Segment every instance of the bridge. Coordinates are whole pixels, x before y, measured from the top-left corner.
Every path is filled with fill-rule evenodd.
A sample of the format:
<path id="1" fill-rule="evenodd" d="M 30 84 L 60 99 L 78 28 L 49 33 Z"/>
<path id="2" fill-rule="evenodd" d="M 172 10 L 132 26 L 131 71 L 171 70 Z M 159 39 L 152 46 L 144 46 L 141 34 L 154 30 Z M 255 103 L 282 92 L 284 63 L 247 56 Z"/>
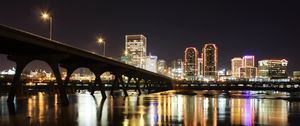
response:
<path id="1" fill-rule="evenodd" d="M 67 89 L 73 88 L 78 90 L 83 89 L 89 89 L 93 95 L 95 90 L 100 90 L 103 98 L 106 98 L 105 90 L 110 90 L 110 95 L 114 95 L 114 90 L 121 88 L 125 96 L 128 96 L 127 91 L 129 89 L 136 89 L 140 95 L 141 93 L 141 85 L 149 90 L 157 90 L 155 89 L 164 90 L 174 89 L 199 90 L 274 90 L 283 91 L 300 92 L 300 82 L 260 82 L 238 81 L 218 82 L 184 81 L 172 80 L 171 78 L 142 69 L 105 57 L 97 55 L 91 52 L 67 45 L 57 41 L 48 39 L 31 33 L 6 26 L 0 24 L 0 54 L 7 55 L 7 59 L 16 62 L 16 72 L 11 82 L 11 85 L 1 85 L 8 82 L 0 82 L 0 88 L 7 90 L 9 90 L 7 102 L 12 104 L 16 95 L 22 94 L 23 89 L 27 89 L 34 88 L 31 86 L 24 86 L 24 82 L 21 81 L 21 74 L 26 65 L 35 60 L 41 60 L 48 64 L 52 70 L 56 78 L 56 81 L 47 83 L 48 87 L 36 85 L 35 84 L 34 89 L 43 89 L 51 87 L 51 86 L 58 90 L 60 99 L 62 105 L 68 105 Z M 70 80 L 72 73 L 79 68 L 88 68 L 95 76 L 95 80 L 89 83 L 78 83 Z M 100 77 L 104 72 L 109 72 L 114 75 L 114 79 L 105 87 L 109 83 L 105 83 Z M 65 78 L 62 78 L 59 68 L 65 68 L 67 73 Z"/>
<path id="2" fill-rule="evenodd" d="M 20 89 L 22 85 L 20 81 L 21 74 L 26 65 L 35 60 L 40 60 L 45 62 L 49 65 L 53 72 L 56 78 L 56 82 L 59 89 L 59 93 L 61 104 L 66 105 L 69 103 L 67 98 L 66 87 L 69 82 L 71 74 L 78 68 L 87 68 L 94 73 L 95 77 L 94 84 L 91 93 L 92 95 L 94 93 L 94 89 L 100 89 L 102 97 L 106 98 L 104 86 L 100 77 L 103 73 L 108 72 L 114 75 L 114 78 L 110 94 L 113 94 L 113 91 L 118 88 L 122 88 L 122 89 L 126 97 L 128 95 L 124 80 L 124 76 L 126 75 L 128 83 L 132 80 L 134 80 L 137 90 L 141 95 L 140 84 L 142 80 L 149 88 L 152 86 L 157 86 L 166 90 L 171 88 L 172 79 L 163 75 L 158 74 L 142 69 L 129 65 L 123 63 L 116 60 L 94 54 L 94 53 L 68 45 L 62 43 L 54 40 L 50 40 L 46 38 L 24 31 L 6 26 L 0 24 L 0 54 L 7 55 L 7 59 L 16 62 L 16 71 L 9 91 L 8 96 L 7 102 L 12 103 L 16 95 L 21 92 Z M 59 67 L 65 68 L 67 72 L 67 76 L 63 79 L 61 76 Z"/>

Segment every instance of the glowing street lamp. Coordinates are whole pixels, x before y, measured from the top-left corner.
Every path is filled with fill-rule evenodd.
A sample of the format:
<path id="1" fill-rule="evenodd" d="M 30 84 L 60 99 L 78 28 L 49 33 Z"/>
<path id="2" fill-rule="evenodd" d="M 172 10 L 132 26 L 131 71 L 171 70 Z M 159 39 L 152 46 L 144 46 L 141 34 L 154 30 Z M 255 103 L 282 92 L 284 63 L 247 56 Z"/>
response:
<path id="1" fill-rule="evenodd" d="M 128 51 L 126 49 L 124 52 L 125 57 L 126 56 L 128 55 Z"/>
<path id="2" fill-rule="evenodd" d="M 103 38 L 102 36 L 101 36 L 97 38 L 97 42 L 100 44 L 104 43 L 103 44 L 103 56 L 105 56 L 105 43 L 106 43 Z"/>
<path id="3" fill-rule="evenodd" d="M 52 40 L 52 16 L 50 16 L 50 14 L 48 12 L 44 11 L 45 12 L 41 12 L 41 18 L 46 21 L 47 20 L 49 20 L 49 30 L 50 28 L 49 35 L 49 39 Z"/>

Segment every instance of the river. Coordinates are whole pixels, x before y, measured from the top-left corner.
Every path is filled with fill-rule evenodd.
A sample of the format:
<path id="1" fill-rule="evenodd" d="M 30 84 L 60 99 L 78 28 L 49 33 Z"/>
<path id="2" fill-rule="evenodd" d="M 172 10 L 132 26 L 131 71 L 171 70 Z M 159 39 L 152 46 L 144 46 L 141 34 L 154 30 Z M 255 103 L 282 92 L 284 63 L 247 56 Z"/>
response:
<path id="1" fill-rule="evenodd" d="M 0 126 L 13 125 L 44 125 L 49 126 L 58 125 L 71 126 L 76 125 L 83 126 L 112 125 L 116 126 L 120 125 L 124 126 L 161 125 L 213 126 L 222 125 L 297 125 L 300 119 L 300 102 L 287 100 L 292 94 L 284 92 L 268 91 L 231 91 L 227 92 L 215 91 L 193 91 L 183 92 L 171 90 L 171 91 L 148 94 L 144 94 L 139 96 L 131 90 L 128 97 L 120 96 L 111 96 L 102 100 L 100 92 L 96 92 L 93 97 L 87 91 L 83 91 L 68 95 L 70 105 L 63 107 L 59 104 L 58 95 L 54 94 L 51 95 L 41 92 L 31 95 L 18 97 L 14 105 L 8 105 L 6 101 L 7 95 L 0 95 Z"/>

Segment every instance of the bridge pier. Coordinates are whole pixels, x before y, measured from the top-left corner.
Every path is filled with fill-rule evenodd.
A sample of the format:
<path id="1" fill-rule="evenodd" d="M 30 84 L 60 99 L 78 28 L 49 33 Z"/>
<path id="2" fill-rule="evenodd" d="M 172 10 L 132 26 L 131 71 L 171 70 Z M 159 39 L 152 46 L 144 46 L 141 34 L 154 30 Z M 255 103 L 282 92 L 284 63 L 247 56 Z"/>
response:
<path id="1" fill-rule="evenodd" d="M 131 75 L 130 77 L 129 75 L 128 78 L 126 86 L 127 90 L 129 88 L 130 82 L 132 79 Z"/>
<path id="2" fill-rule="evenodd" d="M 94 95 L 95 88 L 98 87 L 98 86 L 101 88 L 100 91 L 101 89 L 101 94 L 103 99 L 106 99 L 107 97 L 105 93 L 104 85 L 103 85 L 100 75 L 102 75 L 98 73 L 94 75 L 96 76 L 93 88 L 91 90 L 91 95 Z M 98 85 L 97 87 L 97 83 Z"/>
<path id="3" fill-rule="evenodd" d="M 152 88 L 155 86 L 152 86 L 156 83 L 152 80 L 150 80 L 147 87 L 148 89 L 148 93 L 150 93 Z"/>
<path id="4" fill-rule="evenodd" d="M 107 97 L 105 91 L 105 87 L 101 79 L 101 76 L 104 72 L 105 74 L 106 68 L 105 70 L 106 65 L 104 64 L 99 64 L 95 65 L 89 65 L 88 68 L 94 73 L 95 77 L 94 85 L 92 86 L 91 91 L 91 95 L 94 95 L 95 88 L 100 87 L 101 94 L 103 99 L 106 99 Z"/>
<path id="5" fill-rule="evenodd" d="M 59 87 L 59 93 L 61 105 L 67 105 L 69 104 L 66 92 L 66 88 L 63 81 L 62 80 L 61 73 L 60 75 L 59 67 L 57 63 L 51 63 L 49 64 L 52 69 Z"/>
<path id="6" fill-rule="evenodd" d="M 137 95 L 141 95 L 140 84 L 141 78 L 134 78 L 134 79 L 136 83 L 136 89 L 134 90 L 138 90 L 138 92 L 139 94 Z"/>
<path id="7" fill-rule="evenodd" d="M 145 92 L 147 86 L 147 89 L 149 87 L 148 84 L 149 80 L 148 79 L 144 79 L 144 84 L 143 89 Z"/>
<path id="8" fill-rule="evenodd" d="M 66 65 L 68 66 L 63 65 L 61 66 L 67 69 L 67 71 L 66 75 L 63 85 L 65 87 L 67 87 L 69 83 L 70 79 L 70 78 L 72 74 L 78 67 L 77 65 Z M 73 89 L 72 92 L 74 92 Z M 69 86 L 72 87 L 74 86 Z"/>
<path id="9" fill-rule="evenodd" d="M 95 84 L 93 89 L 92 87 L 91 94 L 92 95 L 94 95 L 95 87 L 97 84 L 99 85 L 101 89 L 100 88 L 102 97 L 104 100 L 106 97 L 104 86 L 103 84 L 100 76 L 102 75 L 98 73 L 95 74 L 96 78 L 95 79 Z"/>
<path id="10" fill-rule="evenodd" d="M 32 59 L 27 57 L 15 56 L 8 56 L 7 58 L 10 60 L 15 62 L 16 64 L 16 70 L 13 80 L 8 96 L 7 102 L 9 103 L 13 103 L 13 101 L 17 93 L 21 95 L 23 94 L 22 83 L 20 83 L 21 75 L 22 72 L 25 67 L 28 63 L 32 61 Z M 17 92 L 18 89 L 21 92 Z"/>
<path id="11" fill-rule="evenodd" d="M 52 82 L 49 82 L 47 88 L 48 86 L 48 93 L 50 94 L 54 94 L 55 93 L 55 89 L 54 82 L 50 81 Z M 36 84 L 37 86 L 37 83 Z"/>
<path id="12" fill-rule="evenodd" d="M 125 85 L 124 81 L 122 77 L 123 76 L 119 76 L 119 79 L 122 85 L 122 88 L 125 96 L 129 96 L 128 95 Z"/>
<path id="13" fill-rule="evenodd" d="M 110 95 L 114 96 L 113 95 L 114 89 L 117 87 L 119 87 L 119 84 L 122 84 L 122 88 L 125 96 L 129 96 L 128 95 L 124 82 L 124 81 L 121 74 L 117 73 L 115 73 L 115 77 L 111 90 Z"/>

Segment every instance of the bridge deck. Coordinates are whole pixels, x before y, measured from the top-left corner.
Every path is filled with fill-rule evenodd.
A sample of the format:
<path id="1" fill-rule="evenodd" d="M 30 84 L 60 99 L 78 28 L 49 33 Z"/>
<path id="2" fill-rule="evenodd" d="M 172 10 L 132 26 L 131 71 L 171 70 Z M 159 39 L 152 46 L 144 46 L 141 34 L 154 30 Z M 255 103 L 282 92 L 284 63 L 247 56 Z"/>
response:
<path id="1" fill-rule="evenodd" d="M 16 71 L 10 90 L 8 98 L 8 102 L 12 103 L 16 94 L 22 88 L 22 84 L 20 84 L 21 74 L 26 65 L 34 60 L 40 60 L 44 61 L 49 65 L 53 72 L 55 76 L 59 90 L 62 103 L 66 105 L 68 104 L 68 100 L 66 92 L 66 87 L 71 75 L 76 69 L 81 67 L 85 67 L 91 70 L 95 74 L 94 88 L 91 93 L 92 95 L 96 85 L 100 85 L 102 96 L 106 98 L 106 96 L 100 75 L 101 75 L 105 72 L 111 72 L 114 76 L 114 80 L 112 86 L 111 94 L 113 94 L 113 89 L 122 87 L 122 88 L 126 97 L 128 95 L 126 89 L 124 85 L 124 80 L 123 76 L 127 76 L 129 81 L 132 79 L 134 80 L 136 85 L 136 89 L 141 93 L 140 89 L 140 85 L 141 79 L 148 83 L 155 83 L 161 85 L 167 85 L 165 89 L 169 89 L 172 82 L 172 79 L 166 76 L 155 73 L 139 68 L 108 58 L 94 54 L 94 53 L 52 40 L 24 31 L 9 27 L 8 26 L 0 25 L 0 54 L 6 54 L 8 59 L 16 62 Z M 60 72 L 59 66 L 63 67 L 67 69 L 67 76 L 63 79 Z M 149 85 L 148 88 L 152 88 Z"/>

